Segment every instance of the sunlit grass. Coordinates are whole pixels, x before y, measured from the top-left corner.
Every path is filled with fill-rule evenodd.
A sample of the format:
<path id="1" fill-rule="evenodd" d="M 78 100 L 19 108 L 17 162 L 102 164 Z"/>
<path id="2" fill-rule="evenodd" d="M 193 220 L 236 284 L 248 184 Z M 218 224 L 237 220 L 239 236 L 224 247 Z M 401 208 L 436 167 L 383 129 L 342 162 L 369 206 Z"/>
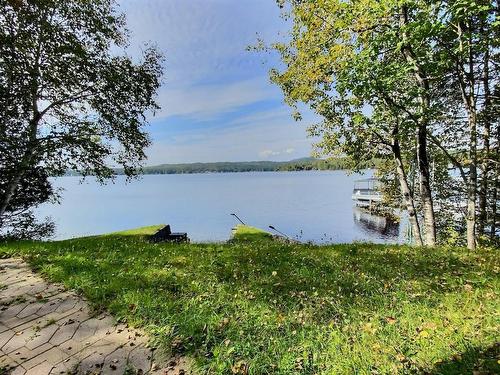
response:
<path id="1" fill-rule="evenodd" d="M 461 249 L 418 249 L 410 247 L 363 244 L 321 246 L 290 244 L 272 241 L 237 241 L 226 244 L 151 244 L 139 236 L 113 235 L 48 243 L 12 243 L 0 247 L 0 256 L 21 255 L 46 276 L 81 292 L 98 308 L 107 308 L 116 316 L 148 330 L 163 349 L 192 356 L 199 371 L 218 374 L 244 373 L 259 374 L 383 374 L 403 373 L 472 374 L 472 370 L 494 373 L 499 371 L 499 278 L 500 264 L 497 250 L 471 252 Z"/>
<path id="2" fill-rule="evenodd" d="M 116 236 L 148 236 L 153 234 L 157 232 L 157 231 L 165 226 L 164 224 L 159 224 L 161 225 L 155 225 L 142 227 L 133 229 L 115 232 L 107 234 L 105 235 Z"/>
<path id="3" fill-rule="evenodd" d="M 233 239 L 238 240 L 250 240 L 252 241 L 270 239 L 272 236 L 272 234 L 261 229 L 246 225 L 238 224 L 233 229 Z"/>

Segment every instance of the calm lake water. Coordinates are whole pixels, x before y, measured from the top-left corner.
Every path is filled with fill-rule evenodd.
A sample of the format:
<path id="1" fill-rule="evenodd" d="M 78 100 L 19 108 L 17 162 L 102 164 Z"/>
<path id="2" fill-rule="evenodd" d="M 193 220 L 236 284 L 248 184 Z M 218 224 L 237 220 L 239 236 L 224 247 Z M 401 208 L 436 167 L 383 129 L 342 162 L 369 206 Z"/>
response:
<path id="1" fill-rule="evenodd" d="M 90 179 L 80 183 L 79 177 L 63 177 L 55 180 L 55 185 L 64 189 L 62 203 L 57 205 L 45 205 L 40 208 L 40 215 L 53 217 L 57 225 L 56 239 L 104 233 L 160 223 L 170 224 L 173 231 L 187 232 L 193 242 L 224 241 L 231 237 L 231 228 L 238 222 L 229 214 L 236 213 L 247 224 L 266 229 L 270 224 L 290 236 L 301 240 L 322 243 L 343 243 L 355 241 L 388 242 L 403 242 L 405 238 L 403 224 L 396 224 L 354 208 L 351 198 L 353 184 L 356 179 L 369 177 L 373 174 L 369 171 L 362 176 L 339 171 L 312 171 L 308 172 L 264 172 L 209 174 L 148 175 L 128 183 L 120 176 L 112 183 L 102 186 Z"/>

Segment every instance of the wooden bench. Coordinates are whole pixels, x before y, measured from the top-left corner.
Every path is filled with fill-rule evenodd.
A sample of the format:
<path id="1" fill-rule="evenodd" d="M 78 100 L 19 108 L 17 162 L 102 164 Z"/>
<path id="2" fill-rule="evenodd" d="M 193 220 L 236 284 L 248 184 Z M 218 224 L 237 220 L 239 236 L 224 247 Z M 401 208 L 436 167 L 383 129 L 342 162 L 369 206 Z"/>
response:
<path id="1" fill-rule="evenodd" d="M 170 225 L 167 225 L 162 228 L 149 237 L 150 241 L 155 243 L 164 242 L 189 242 L 189 237 L 188 239 L 187 233 L 172 233 L 171 230 Z"/>

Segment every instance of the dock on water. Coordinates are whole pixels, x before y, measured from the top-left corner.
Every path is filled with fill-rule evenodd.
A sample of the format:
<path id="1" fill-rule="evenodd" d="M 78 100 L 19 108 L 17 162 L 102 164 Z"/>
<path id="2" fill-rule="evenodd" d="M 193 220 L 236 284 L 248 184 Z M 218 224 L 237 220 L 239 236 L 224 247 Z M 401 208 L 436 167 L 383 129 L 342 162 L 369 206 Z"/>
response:
<path id="1" fill-rule="evenodd" d="M 382 194 L 379 189 L 381 184 L 379 179 L 374 178 L 364 179 L 354 181 L 354 187 L 352 197 L 353 201 L 355 202 L 356 206 L 361 207 L 369 208 L 373 205 L 382 202 Z"/>

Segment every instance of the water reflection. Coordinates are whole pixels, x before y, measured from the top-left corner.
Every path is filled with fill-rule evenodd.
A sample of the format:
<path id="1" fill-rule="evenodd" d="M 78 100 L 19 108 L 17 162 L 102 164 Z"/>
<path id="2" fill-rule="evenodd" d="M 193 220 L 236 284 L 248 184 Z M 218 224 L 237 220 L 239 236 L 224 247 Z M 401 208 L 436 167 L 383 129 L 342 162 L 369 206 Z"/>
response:
<path id="1" fill-rule="evenodd" d="M 396 239 L 399 237 L 400 229 L 400 224 L 388 218 L 380 216 L 373 214 L 366 210 L 358 207 L 353 207 L 353 216 L 354 222 L 359 229 L 366 233 L 370 235 L 378 235 L 386 239 Z"/>

